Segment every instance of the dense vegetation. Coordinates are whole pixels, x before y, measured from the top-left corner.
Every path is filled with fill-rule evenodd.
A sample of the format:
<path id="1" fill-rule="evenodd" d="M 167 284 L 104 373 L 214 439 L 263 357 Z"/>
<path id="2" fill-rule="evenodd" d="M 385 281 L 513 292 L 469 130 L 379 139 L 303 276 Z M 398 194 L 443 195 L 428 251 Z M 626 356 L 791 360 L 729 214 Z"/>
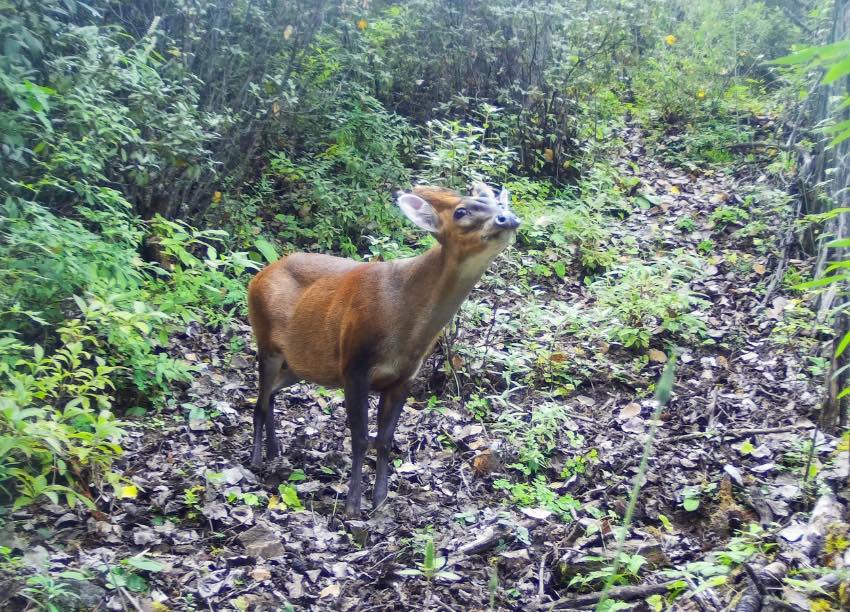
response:
<path id="1" fill-rule="evenodd" d="M 464 410 L 501 437 L 512 463 L 488 487 L 510 506 L 543 506 L 565 521 L 573 520 L 578 501 L 548 484 L 582 475 L 597 454 L 565 429 L 567 397 L 599 385 L 621 385 L 650 398 L 660 363 L 680 348 L 717 345 L 710 296 L 691 287 L 701 268 L 724 261 L 733 275 L 750 278 L 766 304 L 780 290 L 796 301 L 769 331 L 782 348 L 812 359 L 807 380 L 819 387 L 838 370 L 849 340 L 841 307 L 848 266 L 828 253 L 814 269 L 811 260 L 828 235 L 831 249 L 850 245 L 841 220 L 847 213 L 847 87 L 850 47 L 839 24 L 848 6 L 839 0 L 623 0 L 531 2 L 456 0 L 357 3 L 183 0 L 144 1 L 2 0 L 0 12 L 0 428 L 0 521 L 13 525 L 16 515 L 52 502 L 97 516 L 140 494 L 123 460 L 127 434 L 171 416 L 181 423 L 215 420 L 215 410 L 188 402 L 183 393 L 205 368 L 179 351 L 180 337 L 214 334 L 229 359 L 244 350 L 245 287 L 252 273 L 281 254 L 297 250 L 336 253 L 364 260 L 411 255 L 429 245 L 394 209 L 393 191 L 424 181 L 464 189 L 475 179 L 510 188 L 523 223 L 515 251 L 505 256 L 487 285 L 501 301 L 525 304 L 509 319 L 490 302 L 472 301 L 447 336 L 418 395 L 434 407 Z M 764 172 L 745 194 L 712 202 L 708 234 L 688 214 L 674 219 L 677 233 L 698 236 L 692 247 L 651 256 L 666 245 L 641 242 L 621 229 L 635 211 L 667 212 L 665 198 L 647 186 L 641 156 L 615 164 L 617 154 L 638 131 L 657 159 L 687 176 L 732 173 L 735 165 Z M 109 585 L 146 593 L 143 575 L 158 565 L 142 556 L 107 571 Z M 34 605 L 61 610 L 62 584 L 45 573 L 32 576 L 22 595 Z M 848 422 L 839 383 L 824 431 L 838 435 Z M 581 305 L 540 295 L 571 280 L 586 293 Z M 533 387 L 545 403 L 514 405 L 507 396 L 518 387 Z M 495 328 L 509 348 L 490 349 L 496 338 L 465 336 L 461 329 Z M 1 545 L 3 571 L 19 572 L 21 552 Z M 706 484 L 682 494 L 685 509 L 714 490 Z M 418 572 L 436 576 L 432 539 Z M 568 351 L 550 337 L 556 328 L 583 348 Z M 281 497 L 300 507 L 294 488 L 281 485 Z M 833 290 L 818 315 L 816 289 Z M 840 605 L 838 595 L 824 595 L 821 610 Z M 607 574 L 569 583 L 580 591 Z M 819 174 L 805 174 L 804 161 L 816 160 Z M 753 255 L 729 256 L 738 246 Z"/>

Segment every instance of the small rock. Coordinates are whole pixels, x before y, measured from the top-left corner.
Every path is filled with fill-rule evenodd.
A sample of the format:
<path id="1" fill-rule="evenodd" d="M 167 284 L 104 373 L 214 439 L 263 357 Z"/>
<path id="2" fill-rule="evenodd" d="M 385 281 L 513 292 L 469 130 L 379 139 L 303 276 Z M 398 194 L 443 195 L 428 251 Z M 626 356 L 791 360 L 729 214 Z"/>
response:
<path id="1" fill-rule="evenodd" d="M 253 579 L 259 582 L 271 579 L 271 572 L 267 567 L 258 566 L 252 570 L 250 574 Z"/>
<path id="2" fill-rule="evenodd" d="M 49 553 L 46 548 L 40 545 L 38 545 L 30 548 L 23 553 L 22 558 L 23 565 L 29 567 L 42 569 L 47 568 L 49 561 Z"/>
<path id="3" fill-rule="evenodd" d="M 268 559 L 283 556 L 286 552 L 278 532 L 269 522 L 260 520 L 255 526 L 239 535 L 238 539 L 245 548 L 247 554 L 259 558 Z"/>
<path id="4" fill-rule="evenodd" d="M 142 546 L 147 546 L 151 544 L 157 544 L 161 542 L 161 536 L 151 529 L 142 527 L 143 528 L 137 528 L 133 533 L 133 539 L 135 545 Z"/>

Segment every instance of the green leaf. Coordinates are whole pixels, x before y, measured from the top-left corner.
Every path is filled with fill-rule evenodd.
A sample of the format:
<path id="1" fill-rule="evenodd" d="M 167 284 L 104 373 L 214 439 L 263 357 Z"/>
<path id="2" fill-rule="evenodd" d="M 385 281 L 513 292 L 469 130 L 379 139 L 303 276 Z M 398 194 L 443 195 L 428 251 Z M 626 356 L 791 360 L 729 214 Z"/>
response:
<path id="1" fill-rule="evenodd" d="M 133 592 L 144 593 L 149 590 L 149 584 L 143 577 L 137 574 L 128 574 L 125 579 L 127 588 Z"/>
<path id="2" fill-rule="evenodd" d="M 566 267 L 563 262 L 557 260 L 552 266 L 555 273 L 558 277 L 563 279 L 566 275 Z"/>
<path id="3" fill-rule="evenodd" d="M 688 497 L 683 500 L 683 507 L 686 511 L 691 512 L 695 511 L 699 508 L 700 502 L 699 498 L 693 497 Z"/>
<path id="4" fill-rule="evenodd" d="M 278 489 L 282 503 L 288 508 L 295 510 L 302 510 L 303 506 L 298 496 L 297 491 L 294 486 L 286 484 L 280 484 Z"/>
<path id="5" fill-rule="evenodd" d="M 838 281 L 845 280 L 847 277 L 843 275 L 833 275 L 794 285 L 793 288 L 799 290 L 816 288 L 832 284 Z"/>
<path id="6" fill-rule="evenodd" d="M 842 238 L 844 239 L 839 239 L 828 242 L 825 246 L 829 248 L 841 248 L 850 247 L 850 238 Z"/>
<path id="7" fill-rule="evenodd" d="M 850 74 L 850 57 L 849 57 L 833 65 L 825 74 L 821 82 L 823 84 L 829 84 L 841 78 Z"/>
<path id="8" fill-rule="evenodd" d="M 836 357 L 840 357 L 844 351 L 850 343 L 850 330 L 844 336 L 836 349 L 835 354 Z"/>
<path id="9" fill-rule="evenodd" d="M 265 258 L 267 262 L 272 263 L 278 260 L 280 257 L 275 248 L 270 242 L 262 238 L 258 238 L 255 242 L 255 247 Z"/>
<path id="10" fill-rule="evenodd" d="M 143 556 L 137 555 L 138 556 L 131 557 L 126 560 L 127 564 L 137 569 L 152 572 L 160 572 L 163 570 L 163 566 L 159 563 Z"/>

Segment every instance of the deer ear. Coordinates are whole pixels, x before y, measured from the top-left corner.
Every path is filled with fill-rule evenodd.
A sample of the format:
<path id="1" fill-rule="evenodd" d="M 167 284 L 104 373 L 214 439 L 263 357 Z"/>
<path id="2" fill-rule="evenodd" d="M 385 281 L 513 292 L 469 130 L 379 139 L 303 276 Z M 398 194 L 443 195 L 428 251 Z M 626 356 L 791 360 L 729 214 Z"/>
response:
<path id="1" fill-rule="evenodd" d="M 405 193 L 398 197 L 397 202 L 402 211 L 410 221 L 419 227 L 427 231 L 434 233 L 439 232 L 439 225 L 437 213 L 429 203 L 417 195 Z"/>
<path id="2" fill-rule="evenodd" d="M 510 202 L 510 196 L 509 192 L 507 188 L 503 187 L 500 192 L 498 197 L 498 201 L 502 207 L 506 209 L 509 208 Z"/>
<path id="3" fill-rule="evenodd" d="M 489 186 L 482 182 L 475 182 L 472 186 L 472 193 L 473 197 L 477 197 L 481 196 L 485 197 L 489 199 L 495 199 L 495 194 Z"/>

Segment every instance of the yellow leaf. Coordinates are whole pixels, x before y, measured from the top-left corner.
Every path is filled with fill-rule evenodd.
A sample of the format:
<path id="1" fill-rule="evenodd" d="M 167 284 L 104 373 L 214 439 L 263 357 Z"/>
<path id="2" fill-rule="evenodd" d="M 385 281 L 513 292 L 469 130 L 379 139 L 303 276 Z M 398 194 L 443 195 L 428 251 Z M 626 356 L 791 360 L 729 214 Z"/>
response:
<path id="1" fill-rule="evenodd" d="M 554 151 L 550 148 L 546 148 L 544 151 L 544 158 L 549 162 L 553 161 L 554 157 Z"/>
<path id="2" fill-rule="evenodd" d="M 679 195 L 681 192 L 681 190 L 676 186 L 671 186 L 670 191 L 671 194 L 675 195 Z"/>
<path id="3" fill-rule="evenodd" d="M 281 504 L 280 503 L 279 497 L 275 495 L 273 495 L 268 498 L 268 509 L 275 510 L 273 509 L 279 508 Z"/>
<path id="4" fill-rule="evenodd" d="M 357 28 L 362 31 L 366 29 L 368 27 L 368 23 L 366 19 L 362 18 L 361 19 L 357 21 Z"/>
<path id="5" fill-rule="evenodd" d="M 754 270 L 757 274 L 762 275 L 766 272 L 766 268 L 764 264 L 760 263 L 757 263 L 752 266 Z"/>
<path id="6" fill-rule="evenodd" d="M 671 45 L 671 46 L 676 43 L 678 39 L 675 35 L 671 34 L 668 34 L 664 39 L 664 40 L 667 45 Z"/>
<path id="7" fill-rule="evenodd" d="M 703 99 L 706 97 L 706 93 L 704 89 L 701 89 L 697 91 L 696 96 L 699 99 Z"/>
<path id="8" fill-rule="evenodd" d="M 127 485 L 120 488 L 118 494 L 118 498 L 136 498 L 138 494 L 138 488 L 134 485 Z"/>
<path id="9" fill-rule="evenodd" d="M 212 202 L 215 203 L 219 203 L 222 197 L 222 193 L 219 191 L 215 191 L 213 194 L 212 198 Z"/>

